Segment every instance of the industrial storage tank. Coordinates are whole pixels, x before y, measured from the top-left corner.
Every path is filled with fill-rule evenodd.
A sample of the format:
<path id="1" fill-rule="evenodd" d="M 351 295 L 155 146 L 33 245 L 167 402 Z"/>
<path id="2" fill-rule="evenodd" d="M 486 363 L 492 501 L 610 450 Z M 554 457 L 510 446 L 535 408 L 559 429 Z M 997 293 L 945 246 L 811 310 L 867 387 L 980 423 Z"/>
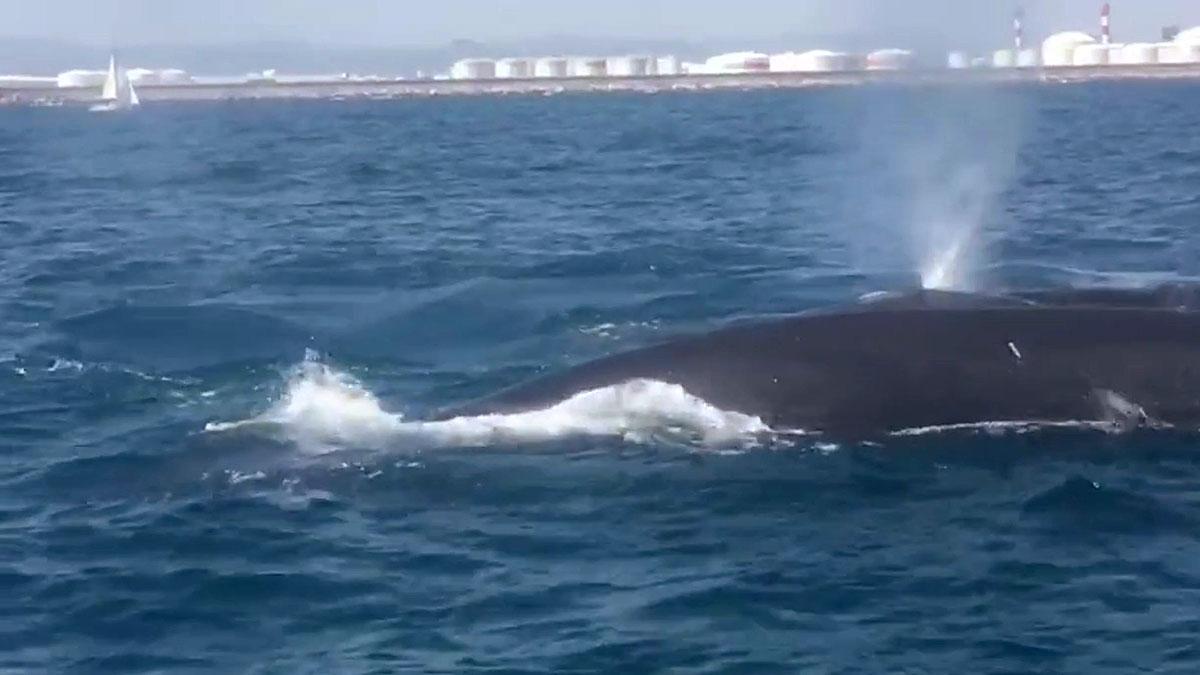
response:
<path id="1" fill-rule="evenodd" d="M 171 68 L 159 71 L 159 79 L 164 84 L 185 84 L 193 82 L 192 76 L 184 70 Z"/>
<path id="2" fill-rule="evenodd" d="M 570 65 L 568 59 L 561 57 L 544 57 L 536 60 L 534 67 L 534 76 L 540 78 L 563 78 L 570 76 Z"/>
<path id="3" fill-rule="evenodd" d="M 1182 31 L 1175 36 L 1174 41 L 1176 44 L 1187 45 L 1200 45 L 1200 26 L 1196 26 Z"/>
<path id="4" fill-rule="evenodd" d="M 580 77 L 604 77 L 607 73 L 607 60 L 603 58 L 587 57 L 577 57 L 571 61 L 571 71 L 573 76 Z"/>
<path id="5" fill-rule="evenodd" d="M 1123 65 L 1143 65 L 1154 64 L 1158 62 L 1158 49 L 1157 45 L 1146 43 L 1132 43 L 1124 46 L 1118 51 L 1110 53 L 1110 62 Z"/>
<path id="6" fill-rule="evenodd" d="M 534 64 L 532 60 L 527 58 L 505 58 L 496 62 L 495 77 L 502 79 L 526 79 L 533 76 Z"/>
<path id="7" fill-rule="evenodd" d="M 59 86 L 57 78 L 49 77 L 22 75 L 0 75 L 0 88 L 26 88 L 31 89 L 54 88 Z"/>
<path id="8" fill-rule="evenodd" d="M 134 68 L 126 70 L 126 75 L 130 82 L 136 85 L 150 85 L 159 84 L 161 80 L 160 73 L 155 70 L 143 68 Z"/>
<path id="9" fill-rule="evenodd" d="M 1200 26 L 1184 30 L 1177 34 L 1169 49 L 1164 45 L 1160 45 L 1160 63 L 1195 64 L 1200 63 Z M 1163 59 L 1164 51 L 1167 58 Z"/>
<path id="10" fill-rule="evenodd" d="M 964 52 L 958 51 L 948 52 L 947 59 L 947 68 L 952 69 L 966 69 L 970 67 L 970 57 Z"/>
<path id="11" fill-rule="evenodd" d="M 1176 64 L 1183 62 L 1180 60 L 1181 52 L 1180 46 L 1173 42 L 1156 43 L 1157 59 L 1158 63 L 1165 64 Z"/>
<path id="12" fill-rule="evenodd" d="M 855 68 L 851 55 L 827 50 L 810 50 L 799 55 L 799 60 L 802 70 L 809 72 L 834 72 L 850 70 Z"/>
<path id="13" fill-rule="evenodd" d="M 1023 68 L 1037 67 L 1040 63 L 1040 55 L 1038 51 L 1034 49 L 1025 49 L 1018 52 L 1017 63 L 1018 67 Z"/>
<path id="14" fill-rule="evenodd" d="M 732 52 L 711 57 L 704 63 L 704 71 L 711 74 L 729 73 L 770 72 L 770 57 L 766 54 L 755 52 Z"/>
<path id="15" fill-rule="evenodd" d="M 81 87 L 99 87 L 103 85 L 107 77 L 107 71 L 77 70 L 70 70 L 58 74 L 56 78 L 57 86 L 62 88 Z"/>
<path id="16" fill-rule="evenodd" d="M 997 68 L 1013 68 L 1017 66 L 1017 51 L 1010 49 L 1002 49 L 994 52 L 992 56 L 992 67 Z"/>
<path id="17" fill-rule="evenodd" d="M 1049 67 L 1059 67 L 1075 65 L 1074 53 L 1080 47 L 1098 44 L 1096 39 L 1090 35 L 1077 31 L 1068 31 L 1052 35 L 1045 40 L 1042 45 L 1042 65 Z"/>
<path id="18" fill-rule="evenodd" d="M 867 54 L 867 69 L 872 70 L 901 70 L 911 68 L 915 59 L 913 52 L 902 49 L 882 49 Z"/>
<path id="19" fill-rule="evenodd" d="M 859 71 L 866 70 L 868 66 L 867 59 L 867 55 L 855 53 L 841 53 L 841 59 L 843 62 L 843 70 L 852 71 Z"/>
<path id="20" fill-rule="evenodd" d="M 1164 64 L 1200 64 L 1200 45 L 1183 44 L 1175 43 L 1163 43 L 1158 45 L 1158 62 Z"/>
<path id="21" fill-rule="evenodd" d="M 609 57 L 606 64 L 607 74 L 614 77 L 646 76 L 652 74 L 654 70 L 651 66 L 652 58 L 647 56 L 633 55 L 629 56 L 623 56 Z"/>
<path id="22" fill-rule="evenodd" d="M 672 55 L 658 57 L 656 61 L 656 74 L 669 76 L 683 74 L 682 65 L 679 57 Z"/>
<path id="23" fill-rule="evenodd" d="M 1108 45 L 1098 44 L 1081 44 L 1073 52 L 1073 56 L 1072 65 L 1081 67 L 1105 65 L 1109 63 L 1110 49 Z"/>
<path id="24" fill-rule="evenodd" d="M 772 72 L 794 72 L 800 70 L 798 59 L 799 55 L 794 52 L 783 52 L 785 53 L 774 54 L 769 56 L 769 70 Z"/>
<path id="25" fill-rule="evenodd" d="M 470 80 L 491 79 L 496 76 L 496 63 L 489 59 L 464 59 L 453 64 L 451 71 L 451 78 L 455 80 Z"/>
<path id="26" fill-rule="evenodd" d="M 770 72 L 830 72 L 846 70 L 845 63 L 840 54 L 822 49 L 816 49 L 800 54 L 793 52 L 786 52 L 770 56 Z"/>

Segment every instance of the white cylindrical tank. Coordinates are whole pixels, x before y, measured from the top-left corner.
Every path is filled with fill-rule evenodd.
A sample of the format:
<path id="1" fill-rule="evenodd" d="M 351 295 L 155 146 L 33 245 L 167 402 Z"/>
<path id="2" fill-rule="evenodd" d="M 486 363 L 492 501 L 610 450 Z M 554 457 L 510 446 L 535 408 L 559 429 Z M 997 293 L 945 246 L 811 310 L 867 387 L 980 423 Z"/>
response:
<path id="1" fill-rule="evenodd" d="M 799 62 L 799 55 L 794 52 L 785 52 L 769 56 L 769 70 L 772 72 L 796 72 L 801 70 Z"/>
<path id="2" fill-rule="evenodd" d="M 544 57 L 536 60 L 534 67 L 534 76 L 541 78 L 559 78 L 568 77 L 570 73 L 569 61 L 565 58 L 561 57 Z"/>
<path id="3" fill-rule="evenodd" d="M 54 88 L 59 86 L 57 78 L 51 77 L 20 75 L 0 75 L 0 87 L 17 88 Z"/>
<path id="4" fill-rule="evenodd" d="M 903 49 L 882 49 L 867 54 L 867 69 L 872 70 L 901 70 L 911 68 L 916 57 L 913 52 Z"/>
<path id="5" fill-rule="evenodd" d="M 191 75 L 184 70 L 171 68 L 159 71 L 159 75 L 160 81 L 164 84 L 185 84 L 193 81 Z"/>
<path id="6" fill-rule="evenodd" d="M 998 50 L 993 53 L 991 65 L 995 68 L 1014 68 L 1017 64 L 1017 54 L 1015 50 L 1009 49 Z"/>
<path id="7" fill-rule="evenodd" d="M 533 76 L 534 64 L 530 59 L 524 58 L 505 58 L 496 62 L 496 68 L 495 73 L 497 78 L 502 79 L 525 79 Z"/>
<path id="8" fill-rule="evenodd" d="M 657 57 L 656 73 L 660 75 L 665 75 L 669 76 L 683 74 L 682 65 L 678 56 L 670 55 Z"/>
<path id="9" fill-rule="evenodd" d="M 489 59 L 464 59 L 453 64 L 450 77 L 455 80 L 469 80 L 492 79 L 496 76 L 496 62 Z"/>
<path id="10" fill-rule="evenodd" d="M 1174 40 L 1175 44 L 1186 45 L 1200 45 L 1200 26 L 1196 26 L 1182 31 L 1177 34 Z"/>
<path id="11" fill-rule="evenodd" d="M 1110 50 L 1108 45 L 1098 44 L 1082 44 L 1075 48 L 1073 55 L 1072 65 L 1083 67 L 1105 65 L 1109 63 Z"/>
<path id="12" fill-rule="evenodd" d="M 950 69 L 965 69 L 970 67 L 970 58 L 965 52 L 959 51 L 948 52 L 947 59 L 947 67 Z"/>
<path id="13" fill-rule="evenodd" d="M 607 58 L 606 69 L 608 76 L 615 77 L 622 77 L 643 76 L 653 74 L 649 63 L 653 60 L 649 56 L 631 55 L 627 56 L 617 56 Z"/>
<path id="14" fill-rule="evenodd" d="M 657 57 L 656 73 L 660 75 L 677 75 L 682 74 L 682 65 L 678 56 L 671 55 Z"/>
<path id="15" fill-rule="evenodd" d="M 1200 64 L 1200 44 L 1177 44 L 1172 46 L 1171 54 L 1174 61 L 1162 61 L 1166 63 L 1187 64 Z M 1160 50 L 1160 58 L 1162 53 Z"/>
<path id="16" fill-rule="evenodd" d="M 1156 43 L 1157 59 L 1158 63 L 1165 64 L 1174 64 L 1181 63 L 1180 58 L 1181 51 L 1180 46 L 1173 42 Z"/>
<path id="17" fill-rule="evenodd" d="M 573 76 L 580 77 L 604 77 L 607 73 L 607 60 L 603 58 L 587 57 L 577 57 L 571 61 L 571 71 Z"/>
<path id="18" fill-rule="evenodd" d="M 1146 43 L 1132 43 L 1123 46 L 1118 52 L 1110 54 L 1110 61 L 1123 65 L 1143 65 L 1154 64 L 1158 62 L 1158 49 L 1157 45 Z"/>
<path id="19" fill-rule="evenodd" d="M 818 49 L 820 50 L 811 50 L 798 55 L 800 70 L 808 72 L 838 72 L 852 69 L 850 56 L 844 53 Z"/>
<path id="20" fill-rule="evenodd" d="M 711 57 L 704 63 L 704 70 L 710 74 L 729 73 L 770 72 L 770 57 L 766 54 L 755 52 L 732 52 Z"/>
<path id="21" fill-rule="evenodd" d="M 1018 52 L 1017 59 L 1017 66 L 1023 68 L 1037 67 L 1040 63 L 1040 53 L 1034 49 L 1025 49 Z"/>
<path id="22" fill-rule="evenodd" d="M 66 88 L 77 87 L 99 87 L 103 85 L 107 77 L 107 71 L 75 70 L 71 70 L 57 74 L 56 81 L 58 87 Z"/>
<path id="23" fill-rule="evenodd" d="M 1045 40 L 1042 45 L 1042 65 L 1049 67 L 1056 67 L 1071 66 L 1075 64 L 1074 53 L 1080 46 L 1093 45 L 1097 43 L 1096 39 L 1090 35 L 1077 31 L 1068 31 L 1052 35 Z"/>
<path id="24" fill-rule="evenodd" d="M 1200 26 L 1181 31 L 1175 38 L 1169 50 L 1166 45 L 1160 45 L 1160 62 L 1179 64 L 1193 64 L 1200 63 Z M 1163 59 L 1164 55 L 1168 58 Z"/>
<path id="25" fill-rule="evenodd" d="M 134 68 L 126 70 L 126 74 L 130 82 L 136 85 L 152 85 L 161 83 L 161 77 L 159 72 L 155 70 L 143 68 Z"/>
<path id="26" fill-rule="evenodd" d="M 841 53 L 840 58 L 843 62 L 843 70 L 854 71 L 860 71 L 868 69 L 867 55 L 858 53 Z"/>
<path id="27" fill-rule="evenodd" d="M 854 69 L 848 54 L 826 50 L 811 50 L 802 53 L 788 52 L 772 55 L 769 62 L 769 69 L 773 72 L 811 72 L 815 73 L 844 71 Z"/>

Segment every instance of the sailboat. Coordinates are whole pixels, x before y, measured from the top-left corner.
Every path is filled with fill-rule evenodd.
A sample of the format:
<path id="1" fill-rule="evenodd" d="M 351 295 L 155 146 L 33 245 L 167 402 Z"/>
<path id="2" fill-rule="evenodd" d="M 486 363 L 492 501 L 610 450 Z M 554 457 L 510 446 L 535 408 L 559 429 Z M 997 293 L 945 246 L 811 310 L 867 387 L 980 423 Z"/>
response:
<path id="1" fill-rule="evenodd" d="M 132 83 L 124 71 L 118 68 L 115 56 L 112 54 L 106 79 L 104 83 L 101 98 L 105 102 L 92 106 L 91 111 L 111 111 L 131 109 L 140 105 L 140 101 Z"/>

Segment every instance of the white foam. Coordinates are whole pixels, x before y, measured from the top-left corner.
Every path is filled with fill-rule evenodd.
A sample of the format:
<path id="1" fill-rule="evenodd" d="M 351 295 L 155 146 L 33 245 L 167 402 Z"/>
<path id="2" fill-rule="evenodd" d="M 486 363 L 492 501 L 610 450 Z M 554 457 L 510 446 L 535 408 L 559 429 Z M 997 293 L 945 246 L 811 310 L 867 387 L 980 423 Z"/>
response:
<path id="1" fill-rule="evenodd" d="M 407 443 L 419 447 L 480 447 L 517 442 L 536 442 L 575 436 L 614 437 L 637 443 L 666 438 L 704 445 L 751 444 L 770 428 L 758 417 L 719 409 L 671 383 L 641 379 L 579 393 L 548 408 L 512 414 L 495 414 L 454 418 L 441 421 L 407 421 L 399 414 L 386 411 L 376 396 L 353 377 L 310 358 L 293 370 L 281 397 L 262 414 L 240 422 L 207 424 L 206 432 L 265 427 L 280 430 L 303 449 L 317 452 L 346 447 L 381 448 Z"/>
<path id="2" fill-rule="evenodd" d="M 84 371 L 84 365 L 82 362 L 70 359 L 59 358 L 55 358 L 51 364 L 45 370 L 51 373 L 66 370 L 72 370 L 78 372 Z"/>
<path id="3" fill-rule="evenodd" d="M 932 435 L 957 432 L 1007 433 L 1024 434 L 1050 429 L 1069 429 L 1099 431 L 1114 431 L 1118 429 L 1113 422 L 1092 420 L 1013 420 L 1009 421 L 988 421 L 925 426 L 909 428 L 893 431 L 890 435 L 896 437 Z"/>

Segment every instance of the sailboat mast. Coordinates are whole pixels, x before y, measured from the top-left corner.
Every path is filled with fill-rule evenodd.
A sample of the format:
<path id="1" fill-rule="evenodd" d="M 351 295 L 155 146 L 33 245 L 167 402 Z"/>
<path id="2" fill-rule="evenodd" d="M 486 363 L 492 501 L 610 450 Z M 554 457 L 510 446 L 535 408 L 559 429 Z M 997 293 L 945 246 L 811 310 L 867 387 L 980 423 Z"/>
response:
<path id="1" fill-rule="evenodd" d="M 117 100 L 119 93 L 119 86 L 118 73 L 115 55 L 110 55 L 110 64 L 103 88 L 101 98 L 107 101 L 113 101 Z"/>

